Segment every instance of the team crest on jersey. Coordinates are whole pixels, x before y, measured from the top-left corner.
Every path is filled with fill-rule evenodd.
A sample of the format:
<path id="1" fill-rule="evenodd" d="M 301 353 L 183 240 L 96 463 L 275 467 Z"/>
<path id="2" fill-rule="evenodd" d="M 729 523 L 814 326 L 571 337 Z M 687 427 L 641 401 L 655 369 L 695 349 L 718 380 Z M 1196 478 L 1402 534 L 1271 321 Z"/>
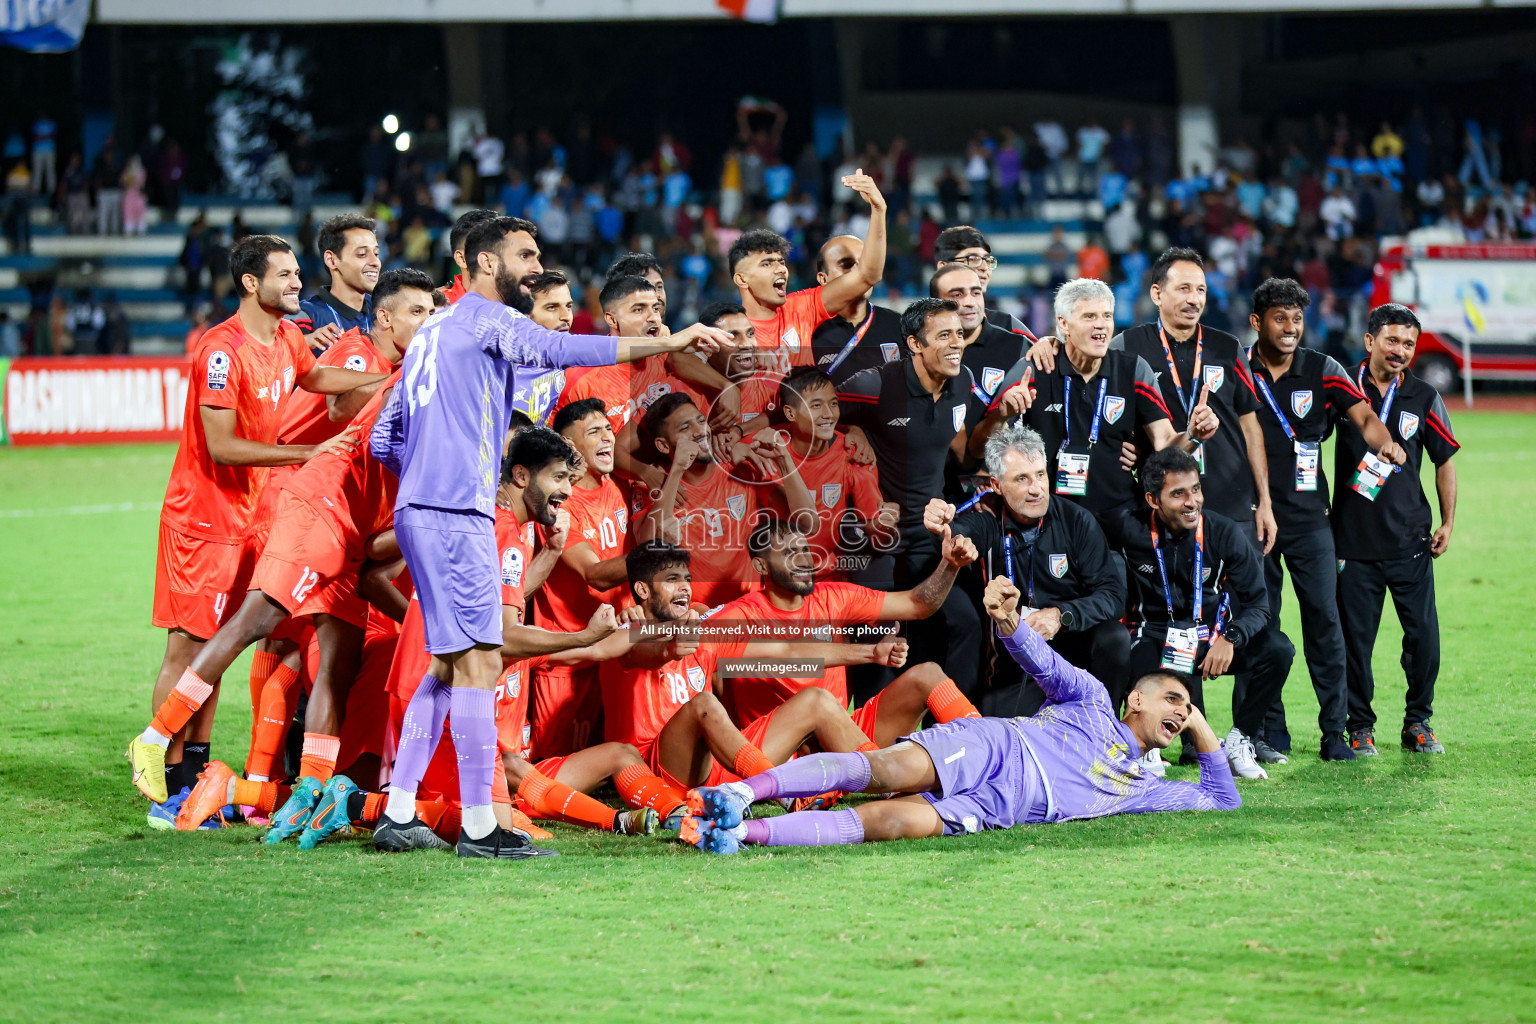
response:
<path id="1" fill-rule="evenodd" d="M 1202 569 L 1201 578 L 1203 583 L 1208 581 L 1212 573 L 1212 569 L 1208 567 Z"/>
<path id="2" fill-rule="evenodd" d="M 343 365 L 344 369 L 360 372 L 366 370 L 366 363 L 363 356 L 355 354 L 347 357 Z"/>
<path id="3" fill-rule="evenodd" d="M 1301 390 L 1293 393 L 1291 397 L 1291 403 L 1293 411 L 1298 417 L 1305 417 L 1313 406 L 1313 390 Z"/>
<path id="4" fill-rule="evenodd" d="M 520 680 L 521 674 L 520 670 L 515 670 L 508 674 L 505 685 L 506 695 L 509 699 L 515 699 L 520 695 L 521 684 Z"/>
<path id="5" fill-rule="evenodd" d="M 989 396 L 995 394 L 998 387 L 1004 378 L 1005 370 L 991 367 L 983 367 L 981 385 L 983 389 Z"/>
<path id="6" fill-rule="evenodd" d="M 295 375 L 294 367 L 290 366 L 284 368 L 283 377 L 284 393 L 290 393 L 293 389 L 294 373 Z"/>
<path id="7" fill-rule="evenodd" d="M 881 349 L 885 362 L 889 363 L 898 361 L 900 357 L 899 346 L 894 343 L 881 343 Z"/>
<path id="8" fill-rule="evenodd" d="M 616 522 L 618 534 L 623 535 L 627 530 L 627 518 L 628 514 L 625 508 L 621 507 L 614 510 L 614 518 Z"/>
<path id="9" fill-rule="evenodd" d="M 688 683 L 691 689 L 696 693 L 702 692 L 705 687 L 706 681 L 705 673 L 702 667 L 698 666 L 688 666 L 687 671 Z"/>
<path id="10" fill-rule="evenodd" d="M 208 356 L 206 372 L 206 385 L 209 390 L 220 391 L 227 387 L 231 364 L 230 356 L 221 350 L 216 350 Z"/>
<path id="11" fill-rule="evenodd" d="M 671 386 L 664 382 L 657 382 L 648 387 L 643 403 L 643 407 L 648 409 L 650 405 L 665 395 L 671 392 Z"/>
<path id="12" fill-rule="evenodd" d="M 822 499 L 823 503 L 827 508 L 831 508 L 835 507 L 841 495 L 842 484 L 824 484 L 822 487 Z"/>
<path id="13" fill-rule="evenodd" d="M 524 543 L 530 550 L 534 547 L 536 535 L 534 522 L 531 520 L 523 527 L 523 537 Z"/>
<path id="14" fill-rule="evenodd" d="M 1049 568 L 1053 577 L 1058 578 L 1063 578 L 1069 568 L 1068 557 L 1066 554 L 1051 554 L 1049 557 Z"/>
<path id="15" fill-rule="evenodd" d="M 957 432 L 963 428 L 965 420 L 965 414 L 966 410 L 964 405 L 958 405 L 952 408 L 953 427 Z"/>
<path id="16" fill-rule="evenodd" d="M 796 329 L 792 327 L 784 331 L 781 336 L 782 344 L 792 352 L 798 352 L 800 347 L 800 340 Z"/>
<path id="17" fill-rule="evenodd" d="M 531 741 L 531 724 L 525 724 L 523 727 L 521 741 L 522 745 L 522 749 L 526 751 Z"/>
<path id="18" fill-rule="evenodd" d="M 502 583 L 506 586 L 521 586 L 524 566 L 522 552 L 514 547 L 509 547 L 503 552 L 501 569 Z"/>
<path id="19" fill-rule="evenodd" d="M 746 499 L 744 495 L 732 495 L 727 497 L 727 510 L 733 518 L 739 521 L 743 519 L 746 509 Z"/>
<path id="20" fill-rule="evenodd" d="M 1420 423 L 1419 415 L 1406 411 L 1402 411 L 1399 418 L 1399 433 L 1402 439 L 1406 441 L 1416 433 Z"/>
<path id="21" fill-rule="evenodd" d="M 1117 422 L 1125 410 L 1126 402 L 1125 397 L 1115 396 L 1106 396 L 1104 408 L 1104 416 L 1106 421 L 1112 424 Z"/>
<path id="22" fill-rule="evenodd" d="M 1224 380 L 1224 368 L 1220 366 L 1214 366 L 1208 365 L 1203 368 L 1204 383 L 1207 384 L 1212 392 L 1219 391 Z"/>

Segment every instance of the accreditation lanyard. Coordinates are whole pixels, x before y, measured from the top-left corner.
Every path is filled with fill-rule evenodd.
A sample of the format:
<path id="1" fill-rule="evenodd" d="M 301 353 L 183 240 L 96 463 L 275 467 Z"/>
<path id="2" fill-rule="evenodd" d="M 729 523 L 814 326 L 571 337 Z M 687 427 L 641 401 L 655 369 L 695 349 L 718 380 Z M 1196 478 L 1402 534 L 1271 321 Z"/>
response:
<path id="1" fill-rule="evenodd" d="M 1036 529 L 1036 540 L 1027 546 L 1026 557 L 1028 564 L 1025 599 L 1028 607 L 1033 608 L 1034 553 L 1044 524 L 1043 516 Z M 1005 570 L 1009 582 L 1016 584 L 1013 555 L 1013 535 L 1006 532 L 1006 526 L 1003 543 Z"/>
<path id="2" fill-rule="evenodd" d="M 1192 617 L 1196 626 L 1200 625 L 1203 608 L 1203 582 L 1202 578 L 1203 558 L 1203 514 L 1197 522 L 1193 573 L 1192 608 Z M 1159 532 L 1156 515 L 1151 519 L 1151 539 L 1161 579 L 1170 624 L 1175 621 L 1174 605 L 1163 552 L 1159 543 Z"/>
<path id="3" fill-rule="evenodd" d="M 1100 386 L 1091 421 L 1088 442 L 1089 446 L 1095 444 L 1098 439 L 1107 386 L 1107 378 L 1101 378 Z M 1063 446 L 1071 446 L 1072 390 L 1072 378 L 1064 375 L 1064 395 L 1063 411 L 1065 432 Z"/>
<path id="4" fill-rule="evenodd" d="M 1386 425 L 1401 378 L 1401 375 L 1395 377 L 1389 386 L 1383 401 L 1379 415 L 1379 419 Z M 1366 364 L 1362 364 L 1357 374 L 1357 380 L 1362 394 L 1366 394 L 1365 371 Z"/>
<path id="5" fill-rule="evenodd" d="M 1174 357 L 1161 320 L 1158 321 L 1158 331 L 1179 403 L 1186 415 L 1186 427 L 1198 394 L 1198 383 L 1201 375 L 1203 348 L 1203 325 L 1197 325 L 1195 357 L 1192 372 L 1190 392 L 1187 398 L 1183 389 L 1181 379 L 1175 363 Z"/>
<path id="6" fill-rule="evenodd" d="M 1384 426 L 1388 424 L 1388 419 L 1401 379 L 1400 373 L 1391 382 L 1384 397 L 1378 418 Z M 1357 381 L 1362 395 L 1366 394 L 1365 370 L 1368 363 L 1363 363 L 1357 372 Z M 1402 470 L 1402 466 L 1393 465 L 1393 472 L 1399 474 Z M 1373 381 L 1371 387 L 1375 387 Z"/>
<path id="7" fill-rule="evenodd" d="M 868 302 L 869 309 L 865 319 L 852 336 L 845 344 L 828 368 L 828 373 L 834 373 L 851 353 L 861 342 L 871 327 L 875 316 L 875 306 L 873 302 Z"/>
<path id="8" fill-rule="evenodd" d="M 1297 435 L 1275 399 L 1262 373 L 1253 374 L 1253 380 L 1260 390 L 1266 402 L 1276 416 L 1288 439 L 1294 442 L 1298 440 Z"/>

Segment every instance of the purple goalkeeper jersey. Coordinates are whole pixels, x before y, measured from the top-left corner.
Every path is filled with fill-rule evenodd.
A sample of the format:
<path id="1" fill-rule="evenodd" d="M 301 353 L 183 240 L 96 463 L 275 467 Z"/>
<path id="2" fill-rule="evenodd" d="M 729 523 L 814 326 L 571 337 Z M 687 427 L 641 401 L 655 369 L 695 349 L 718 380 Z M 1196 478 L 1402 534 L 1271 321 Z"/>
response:
<path id="1" fill-rule="evenodd" d="M 1187 810 L 1236 810 L 1242 803 L 1223 752 L 1199 753 L 1201 771 L 1199 784 L 1158 778 L 1146 771 L 1137 759 L 1143 754 L 1132 732 L 1116 717 L 1106 687 L 1092 675 L 1068 663 L 1022 620 L 1013 634 L 1002 641 L 1016 662 L 1040 685 L 1048 699 L 1034 716 L 1017 719 L 1019 732 L 1044 781 L 1047 792 L 1047 821 L 1062 821 L 1118 814 Z"/>
<path id="2" fill-rule="evenodd" d="M 401 365 L 401 377 L 370 437 L 371 453 L 400 478 L 396 509 L 411 505 L 475 512 L 493 519 L 503 444 L 515 393 L 514 375 L 519 367 L 554 368 L 613 365 L 617 360 L 616 338 L 588 336 L 550 331 L 506 306 L 470 292 L 454 304 L 430 317 L 420 328 Z"/>

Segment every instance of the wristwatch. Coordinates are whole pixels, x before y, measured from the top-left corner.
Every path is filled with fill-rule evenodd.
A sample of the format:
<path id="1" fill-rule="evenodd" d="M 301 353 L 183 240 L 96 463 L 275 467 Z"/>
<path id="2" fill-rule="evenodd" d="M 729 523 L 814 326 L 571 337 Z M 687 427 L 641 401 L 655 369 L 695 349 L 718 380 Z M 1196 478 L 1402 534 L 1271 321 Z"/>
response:
<path id="1" fill-rule="evenodd" d="M 1231 645 L 1235 648 L 1240 648 L 1244 642 L 1245 638 L 1240 629 L 1228 626 L 1221 635 L 1228 640 Z"/>
<path id="2" fill-rule="evenodd" d="M 1074 628 L 1075 624 L 1075 615 L 1070 608 L 1059 609 L 1060 624 L 1062 630 L 1070 630 Z"/>

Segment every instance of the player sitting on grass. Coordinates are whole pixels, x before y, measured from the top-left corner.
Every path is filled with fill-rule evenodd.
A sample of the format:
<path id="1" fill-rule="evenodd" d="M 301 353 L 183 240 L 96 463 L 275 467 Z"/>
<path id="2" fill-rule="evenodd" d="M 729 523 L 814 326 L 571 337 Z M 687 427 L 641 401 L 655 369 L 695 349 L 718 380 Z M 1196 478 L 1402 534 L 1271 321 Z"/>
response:
<path id="1" fill-rule="evenodd" d="M 1128 695 L 1126 715 L 1117 720 L 1103 683 L 1059 657 L 1018 615 L 1019 589 L 1000 576 L 988 584 L 983 600 L 1010 654 L 1047 694 L 1047 701 L 1034 717 L 961 719 L 912 734 L 889 748 L 870 753 L 811 755 L 736 783 L 691 791 L 688 798 L 696 816 L 685 820 L 681 837 L 712 853 L 734 853 L 743 842 L 762 845 L 830 845 L 959 834 L 1026 823 L 1056 822 L 1125 813 L 1184 810 L 1233 810 L 1242 804 L 1221 747 L 1178 676 L 1160 671 L 1141 677 Z M 803 811 L 763 820 L 743 820 L 749 803 L 759 800 L 812 795 L 830 790 L 910 795 L 836 811 Z M 1138 761 L 1144 748 L 1165 748 L 1181 732 L 1193 739 L 1201 766 L 1200 783 L 1168 781 L 1145 772 Z"/>

